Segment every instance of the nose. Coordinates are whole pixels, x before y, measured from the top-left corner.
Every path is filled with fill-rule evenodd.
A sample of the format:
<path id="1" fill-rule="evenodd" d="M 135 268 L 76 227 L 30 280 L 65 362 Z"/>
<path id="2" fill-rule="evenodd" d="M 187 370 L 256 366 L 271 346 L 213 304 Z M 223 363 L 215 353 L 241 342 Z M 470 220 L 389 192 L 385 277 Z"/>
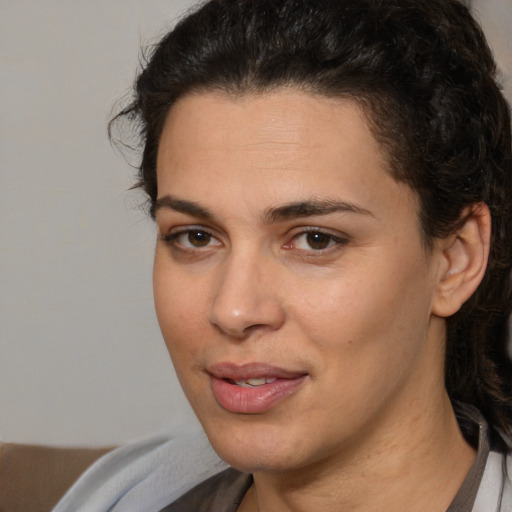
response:
<path id="1" fill-rule="evenodd" d="M 278 330 L 285 321 L 285 311 L 282 301 L 279 297 L 278 288 L 277 269 L 272 267 L 271 262 L 265 261 L 264 257 L 252 257 L 245 255 L 232 255 L 224 264 L 223 271 L 219 273 L 217 285 L 211 307 L 210 322 L 222 332 L 231 337 L 242 340 L 259 332 Z"/>

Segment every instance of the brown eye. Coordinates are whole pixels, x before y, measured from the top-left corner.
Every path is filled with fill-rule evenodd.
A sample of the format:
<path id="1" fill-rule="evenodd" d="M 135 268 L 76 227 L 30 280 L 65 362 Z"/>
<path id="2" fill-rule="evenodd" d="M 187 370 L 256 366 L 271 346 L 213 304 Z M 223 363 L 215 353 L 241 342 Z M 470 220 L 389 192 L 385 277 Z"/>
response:
<path id="1" fill-rule="evenodd" d="M 311 232 L 306 234 L 306 241 L 308 245 L 311 249 L 318 250 L 326 249 L 333 241 L 332 237 L 324 233 L 318 232 Z"/>
<path id="2" fill-rule="evenodd" d="M 303 252 L 308 252 L 312 254 L 316 252 L 319 255 L 326 253 L 331 249 L 340 248 L 344 246 L 348 243 L 348 238 L 334 235 L 330 233 L 319 230 L 310 229 L 295 236 L 290 243 L 283 246 L 287 249 L 296 249 Z"/>
<path id="3" fill-rule="evenodd" d="M 197 230 L 193 230 L 188 232 L 187 239 L 190 246 L 195 247 L 203 247 L 208 245 L 211 241 L 212 237 L 209 233 L 202 231 Z"/>
<path id="4" fill-rule="evenodd" d="M 161 237 L 164 242 L 177 249 L 188 250 L 190 251 L 204 249 L 208 249 L 211 247 L 218 247 L 222 245 L 220 241 L 212 234 L 205 230 L 194 228 L 185 229 L 176 233 L 171 233 Z"/>

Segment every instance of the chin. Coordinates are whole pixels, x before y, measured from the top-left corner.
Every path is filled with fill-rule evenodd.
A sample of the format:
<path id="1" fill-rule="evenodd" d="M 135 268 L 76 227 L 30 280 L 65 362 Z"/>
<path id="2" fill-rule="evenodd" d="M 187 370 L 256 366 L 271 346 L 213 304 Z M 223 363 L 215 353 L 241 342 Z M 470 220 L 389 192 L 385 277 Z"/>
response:
<path id="1" fill-rule="evenodd" d="M 294 469 L 306 465 L 303 437 L 295 438 L 282 428 L 261 424 L 257 425 L 247 425 L 237 428 L 222 427 L 204 428 L 212 446 L 221 459 L 240 471 L 252 473 L 261 471 L 280 472 Z"/>
<path id="2" fill-rule="evenodd" d="M 220 457 L 231 466 L 242 472 L 251 473 L 264 472 L 275 473 L 284 472 L 299 468 L 304 465 L 299 463 L 291 457 L 281 453 L 266 453 L 262 451 L 258 451 L 240 450 L 235 452 L 231 446 L 226 450 L 218 449 L 214 446 L 215 450 Z"/>

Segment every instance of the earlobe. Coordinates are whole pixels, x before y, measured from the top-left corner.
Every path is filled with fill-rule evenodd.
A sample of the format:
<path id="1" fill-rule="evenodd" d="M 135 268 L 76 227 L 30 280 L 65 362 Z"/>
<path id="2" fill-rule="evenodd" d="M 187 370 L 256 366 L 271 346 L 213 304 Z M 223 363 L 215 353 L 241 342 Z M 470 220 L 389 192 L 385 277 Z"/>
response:
<path id="1" fill-rule="evenodd" d="M 491 231 L 491 218 L 488 206 L 480 202 L 467 207 L 461 214 L 462 223 L 457 232 L 445 239 L 439 241 L 442 261 L 440 266 L 438 286 L 432 309 L 433 314 L 442 317 L 448 317 L 457 312 L 460 308 L 474 293 L 482 280 L 486 270 L 490 245 Z"/>

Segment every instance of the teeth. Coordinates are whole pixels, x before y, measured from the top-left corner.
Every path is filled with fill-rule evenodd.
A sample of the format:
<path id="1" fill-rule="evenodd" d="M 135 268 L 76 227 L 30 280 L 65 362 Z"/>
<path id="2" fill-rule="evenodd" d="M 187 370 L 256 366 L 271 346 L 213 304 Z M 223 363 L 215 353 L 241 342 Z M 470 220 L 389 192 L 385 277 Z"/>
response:
<path id="1" fill-rule="evenodd" d="M 273 382 L 277 379 L 273 378 L 252 378 L 254 379 L 239 380 L 234 382 L 239 386 L 248 388 L 251 387 L 259 386 Z"/>

